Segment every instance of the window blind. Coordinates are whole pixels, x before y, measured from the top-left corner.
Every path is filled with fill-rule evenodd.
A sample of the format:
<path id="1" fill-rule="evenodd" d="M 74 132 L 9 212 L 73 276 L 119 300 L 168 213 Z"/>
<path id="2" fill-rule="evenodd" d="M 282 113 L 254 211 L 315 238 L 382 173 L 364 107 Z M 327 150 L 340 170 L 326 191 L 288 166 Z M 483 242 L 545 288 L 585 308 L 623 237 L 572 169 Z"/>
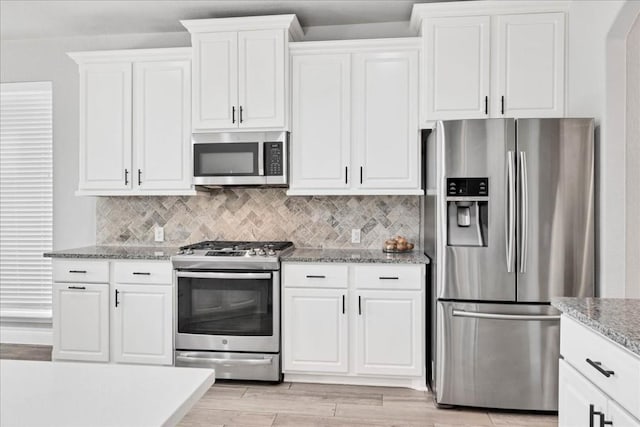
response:
<path id="1" fill-rule="evenodd" d="M 52 250 L 52 195 L 52 82 L 29 82 L 25 83 L 0 83 L 0 319 L 15 318 L 25 321 L 51 319 L 52 277 L 51 259 L 42 257 L 43 252 Z"/>

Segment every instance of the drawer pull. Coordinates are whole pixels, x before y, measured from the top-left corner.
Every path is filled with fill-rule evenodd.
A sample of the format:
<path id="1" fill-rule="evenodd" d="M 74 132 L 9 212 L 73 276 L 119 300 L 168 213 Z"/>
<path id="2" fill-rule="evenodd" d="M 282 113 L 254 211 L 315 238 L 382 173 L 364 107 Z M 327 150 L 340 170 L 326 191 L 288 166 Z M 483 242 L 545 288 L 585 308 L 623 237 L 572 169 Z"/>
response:
<path id="1" fill-rule="evenodd" d="M 68 289 L 84 290 L 87 288 L 84 286 L 68 286 Z"/>
<path id="2" fill-rule="evenodd" d="M 399 280 L 399 277 L 395 276 L 382 276 L 378 278 L 381 280 Z"/>
<path id="3" fill-rule="evenodd" d="M 615 372 L 611 370 L 607 370 L 602 368 L 602 363 L 597 361 L 593 361 L 587 357 L 586 362 L 597 370 L 607 378 L 615 374 Z"/>
<path id="4" fill-rule="evenodd" d="M 88 272 L 85 270 L 69 270 L 69 273 L 74 273 L 85 274 Z"/>
<path id="5" fill-rule="evenodd" d="M 136 275 L 143 275 L 148 276 L 152 274 L 149 272 L 134 272 L 131 274 Z"/>
<path id="6" fill-rule="evenodd" d="M 595 408 L 593 404 L 590 404 L 589 407 L 589 427 L 594 427 L 594 416 L 598 415 L 599 416 L 601 417 L 603 415 L 601 412 L 597 411 L 595 411 Z"/>
<path id="7" fill-rule="evenodd" d="M 323 279 L 327 277 L 324 275 L 306 275 L 306 278 L 316 278 Z"/>

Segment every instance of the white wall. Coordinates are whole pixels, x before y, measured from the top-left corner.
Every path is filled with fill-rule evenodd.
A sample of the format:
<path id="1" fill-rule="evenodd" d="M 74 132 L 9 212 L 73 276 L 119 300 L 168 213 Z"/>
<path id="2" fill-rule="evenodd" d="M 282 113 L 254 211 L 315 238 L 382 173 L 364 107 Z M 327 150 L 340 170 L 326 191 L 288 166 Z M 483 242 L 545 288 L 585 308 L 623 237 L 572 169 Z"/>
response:
<path id="1" fill-rule="evenodd" d="M 176 33 L 65 38 L 4 41 L 0 44 L 0 81 L 5 82 L 32 81 L 53 81 L 53 162 L 54 184 L 53 213 L 53 249 L 65 249 L 94 244 L 96 235 L 95 224 L 95 199 L 88 197 L 78 197 L 74 195 L 78 182 L 78 90 L 79 86 L 77 66 L 65 53 L 72 51 L 161 47 L 190 46 L 189 33 Z"/>
<path id="2" fill-rule="evenodd" d="M 574 117 L 595 117 L 598 128 L 596 134 L 598 202 L 597 211 L 598 215 L 596 239 L 597 249 L 597 280 L 599 287 L 598 292 L 600 296 L 613 297 L 624 297 L 625 269 L 625 175 L 624 138 L 615 132 L 620 129 L 618 124 L 608 123 L 607 118 L 611 116 L 611 108 L 608 104 L 608 93 L 612 91 L 624 91 L 625 79 L 619 76 L 612 78 L 609 64 L 612 47 L 608 40 L 609 34 L 624 7 L 631 1 L 574 1 L 570 4 L 568 32 L 567 115 Z"/>
<path id="3" fill-rule="evenodd" d="M 626 103 L 626 228 L 626 282 L 625 297 L 640 298 L 640 150 L 640 14 L 636 20 L 626 40 L 627 70 L 626 80 L 627 84 L 626 92 L 627 96 Z"/>

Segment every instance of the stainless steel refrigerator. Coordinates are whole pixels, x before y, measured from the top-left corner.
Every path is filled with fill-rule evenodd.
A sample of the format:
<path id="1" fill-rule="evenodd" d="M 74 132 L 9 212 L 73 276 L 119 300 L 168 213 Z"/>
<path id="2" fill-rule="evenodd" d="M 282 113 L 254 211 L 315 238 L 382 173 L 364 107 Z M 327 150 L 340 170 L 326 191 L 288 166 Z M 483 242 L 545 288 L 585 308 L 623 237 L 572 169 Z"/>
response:
<path id="1" fill-rule="evenodd" d="M 556 411 L 558 399 L 559 312 L 548 304 L 553 296 L 594 296 L 594 124 L 592 119 L 483 119 L 438 122 L 436 127 L 426 139 L 426 193 L 422 208 L 423 248 L 432 261 L 430 312 L 431 345 L 430 384 L 438 404 L 513 409 Z"/>

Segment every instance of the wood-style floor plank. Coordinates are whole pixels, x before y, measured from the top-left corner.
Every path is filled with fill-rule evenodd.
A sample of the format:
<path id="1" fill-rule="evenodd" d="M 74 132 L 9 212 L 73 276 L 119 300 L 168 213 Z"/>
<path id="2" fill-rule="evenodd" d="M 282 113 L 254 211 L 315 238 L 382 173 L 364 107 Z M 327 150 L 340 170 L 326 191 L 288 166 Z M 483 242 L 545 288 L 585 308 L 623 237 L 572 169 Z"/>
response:
<path id="1" fill-rule="evenodd" d="M 322 427 L 363 427 L 367 426 L 424 427 L 557 427 L 557 417 L 552 415 L 489 411 L 478 409 L 436 409 L 431 392 L 401 388 L 299 383 L 287 383 L 273 384 L 260 382 L 219 380 L 205 394 L 180 423 L 178 427 L 264 427 L 271 426 Z M 50 360 L 51 346 L 33 346 L 0 344 L 0 358 L 32 360 Z"/>

